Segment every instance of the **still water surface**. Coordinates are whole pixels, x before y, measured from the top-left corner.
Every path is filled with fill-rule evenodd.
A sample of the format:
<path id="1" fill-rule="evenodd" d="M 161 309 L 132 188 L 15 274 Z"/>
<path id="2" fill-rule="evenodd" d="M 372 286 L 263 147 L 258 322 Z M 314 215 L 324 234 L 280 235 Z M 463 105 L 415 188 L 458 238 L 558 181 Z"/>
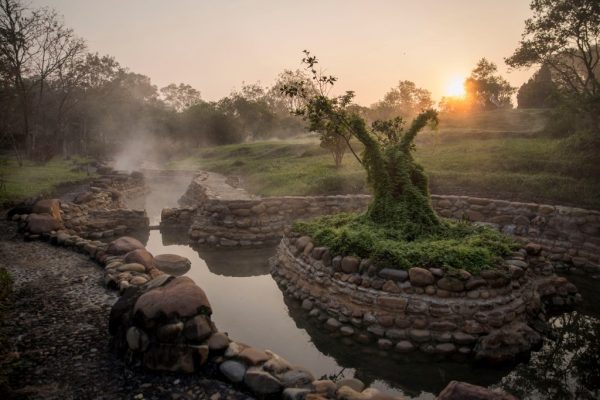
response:
<path id="1" fill-rule="evenodd" d="M 308 368 L 318 377 L 329 375 L 355 376 L 367 384 L 388 392 L 400 394 L 412 399 L 432 399 L 451 380 L 461 380 L 485 386 L 503 387 L 525 399 L 592 399 L 600 397 L 600 313 L 598 309 L 600 286 L 597 281 L 581 279 L 575 281 L 585 299 L 584 304 L 575 311 L 552 318 L 557 334 L 553 340 L 548 339 L 541 351 L 533 354 L 530 361 L 511 368 L 486 368 L 465 363 L 435 362 L 428 358 L 415 357 L 399 359 L 383 358 L 375 351 L 342 344 L 339 338 L 332 338 L 309 320 L 296 301 L 286 299 L 269 274 L 268 260 L 275 252 L 274 248 L 252 249 L 216 249 L 203 247 L 195 248 L 177 243 L 172 234 L 151 231 L 146 246 L 152 254 L 171 253 L 188 257 L 193 264 L 187 275 L 205 290 L 213 308 L 213 320 L 221 331 L 228 332 L 232 339 L 276 352 L 294 364 Z M 167 185 L 151 186 L 152 190 L 146 197 L 136 200 L 131 206 L 145 207 L 154 225 L 160 220 L 160 211 L 163 207 L 176 206 L 176 200 L 184 190 L 174 181 Z"/>

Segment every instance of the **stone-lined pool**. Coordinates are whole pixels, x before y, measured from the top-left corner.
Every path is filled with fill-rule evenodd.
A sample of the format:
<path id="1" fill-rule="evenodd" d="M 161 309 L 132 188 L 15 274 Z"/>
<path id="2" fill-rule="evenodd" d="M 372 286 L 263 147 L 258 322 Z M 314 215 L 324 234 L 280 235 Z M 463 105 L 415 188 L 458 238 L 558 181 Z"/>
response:
<path id="1" fill-rule="evenodd" d="M 213 319 L 220 331 L 228 332 L 232 339 L 276 352 L 294 364 L 302 366 L 313 372 L 316 377 L 341 375 L 360 379 L 368 385 L 416 399 L 431 399 L 452 380 L 460 380 L 484 386 L 501 387 L 525 399 L 568 398 L 596 399 L 600 394 L 600 282 L 574 278 L 585 302 L 575 311 L 554 317 L 551 321 L 557 329 L 555 338 L 546 340 L 541 351 L 534 353 L 529 361 L 511 368 L 490 368 L 465 363 L 437 362 L 427 357 L 382 357 L 377 349 L 366 349 L 341 343 L 343 339 L 326 334 L 309 319 L 298 302 L 285 298 L 270 274 L 268 260 L 275 252 L 275 248 L 249 249 L 221 248 L 193 248 L 185 244 L 174 244 L 173 236 L 155 230 L 150 232 L 146 247 L 152 254 L 171 253 L 181 255 L 191 259 L 192 267 L 186 274 L 204 289 L 213 307 Z M 176 206 L 176 200 L 184 190 L 183 182 L 173 181 L 150 186 L 151 190 L 145 197 L 132 202 L 132 206 L 146 208 L 152 224 L 159 223 L 161 208 Z"/>

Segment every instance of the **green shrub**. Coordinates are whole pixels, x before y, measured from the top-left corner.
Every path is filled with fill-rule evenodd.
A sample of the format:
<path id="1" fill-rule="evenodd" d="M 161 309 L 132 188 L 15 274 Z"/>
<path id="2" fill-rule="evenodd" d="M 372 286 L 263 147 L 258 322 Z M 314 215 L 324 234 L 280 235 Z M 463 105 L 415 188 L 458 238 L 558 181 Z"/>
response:
<path id="1" fill-rule="evenodd" d="M 380 268 L 408 269 L 415 266 L 428 267 L 441 267 L 451 270 L 464 269 L 472 273 L 495 267 L 502 258 L 518 247 L 512 239 L 490 228 L 472 225 L 464 222 L 442 221 L 443 227 L 440 233 L 418 237 L 413 240 L 407 240 L 402 231 L 384 228 L 371 223 L 361 215 L 353 214 L 339 214 L 332 216 L 327 216 L 308 221 L 294 223 L 293 230 L 312 237 L 316 245 L 329 247 L 334 254 L 358 256 L 364 258 L 370 258 Z"/>

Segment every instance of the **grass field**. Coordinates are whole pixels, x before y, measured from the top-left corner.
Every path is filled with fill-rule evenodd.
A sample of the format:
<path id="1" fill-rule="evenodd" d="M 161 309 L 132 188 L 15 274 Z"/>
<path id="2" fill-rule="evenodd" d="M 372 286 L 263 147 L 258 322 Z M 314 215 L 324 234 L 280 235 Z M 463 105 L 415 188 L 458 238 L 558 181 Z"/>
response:
<path id="1" fill-rule="evenodd" d="M 58 185 L 69 183 L 74 183 L 85 180 L 89 178 L 88 174 L 78 168 L 82 161 L 81 159 L 66 160 L 59 159 L 55 159 L 43 164 L 35 163 L 31 161 L 25 161 L 23 166 L 19 166 L 13 158 L 0 158 L 0 181 L 2 186 L 0 188 L 0 205 L 7 205 L 27 198 L 50 193 L 56 189 Z"/>
<path id="2" fill-rule="evenodd" d="M 441 194 L 459 194 L 494 197 L 503 199 L 578 206 L 588 208 L 600 209 L 600 166 L 584 162 L 573 155 L 562 150 L 561 139 L 548 137 L 539 132 L 544 123 L 536 110 L 529 112 L 505 112 L 481 118 L 470 124 L 459 121 L 441 122 L 438 132 L 424 132 L 418 139 L 416 157 L 429 175 L 431 192 Z M 199 168 L 242 177 L 244 186 L 252 192 L 267 196 L 280 195 L 306 195 L 368 192 L 364 171 L 350 153 L 346 153 L 342 168 L 336 169 L 329 153 L 320 147 L 316 137 L 296 140 L 259 142 L 199 149 L 194 155 L 171 163 L 169 167 L 177 169 Z M 528 119 L 535 130 L 522 129 Z M 511 130 L 500 130 L 494 127 Z"/>

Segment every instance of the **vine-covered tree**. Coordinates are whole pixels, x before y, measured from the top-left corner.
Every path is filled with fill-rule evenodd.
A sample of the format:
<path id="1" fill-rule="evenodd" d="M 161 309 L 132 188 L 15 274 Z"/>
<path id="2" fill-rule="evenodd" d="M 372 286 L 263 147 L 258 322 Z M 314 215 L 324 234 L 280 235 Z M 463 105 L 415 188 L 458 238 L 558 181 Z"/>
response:
<path id="1" fill-rule="evenodd" d="M 339 135 L 359 162 L 367 172 L 367 179 L 373 190 L 373 199 L 364 217 L 381 227 L 388 227 L 402 234 L 405 239 L 411 239 L 427 234 L 438 232 L 442 224 L 431 206 L 427 178 L 421 166 L 417 164 L 412 155 L 413 142 L 418 132 L 429 123 L 437 124 L 437 113 L 433 109 L 420 113 L 407 128 L 400 117 L 391 120 L 374 122 L 369 129 L 363 117 L 355 113 L 348 107 L 355 94 L 350 91 L 339 97 L 331 97 L 327 94 L 337 78 L 325 75 L 316 69 L 317 58 L 306 51 L 302 61 L 311 75 L 313 83 L 318 89 L 316 94 L 307 89 L 306 82 L 302 80 L 285 85 L 282 89 L 289 96 L 299 100 L 296 112 L 306 118 L 311 131 L 347 132 L 348 136 Z M 352 146 L 351 139 L 357 139 L 365 148 L 360 156 Z"/>

